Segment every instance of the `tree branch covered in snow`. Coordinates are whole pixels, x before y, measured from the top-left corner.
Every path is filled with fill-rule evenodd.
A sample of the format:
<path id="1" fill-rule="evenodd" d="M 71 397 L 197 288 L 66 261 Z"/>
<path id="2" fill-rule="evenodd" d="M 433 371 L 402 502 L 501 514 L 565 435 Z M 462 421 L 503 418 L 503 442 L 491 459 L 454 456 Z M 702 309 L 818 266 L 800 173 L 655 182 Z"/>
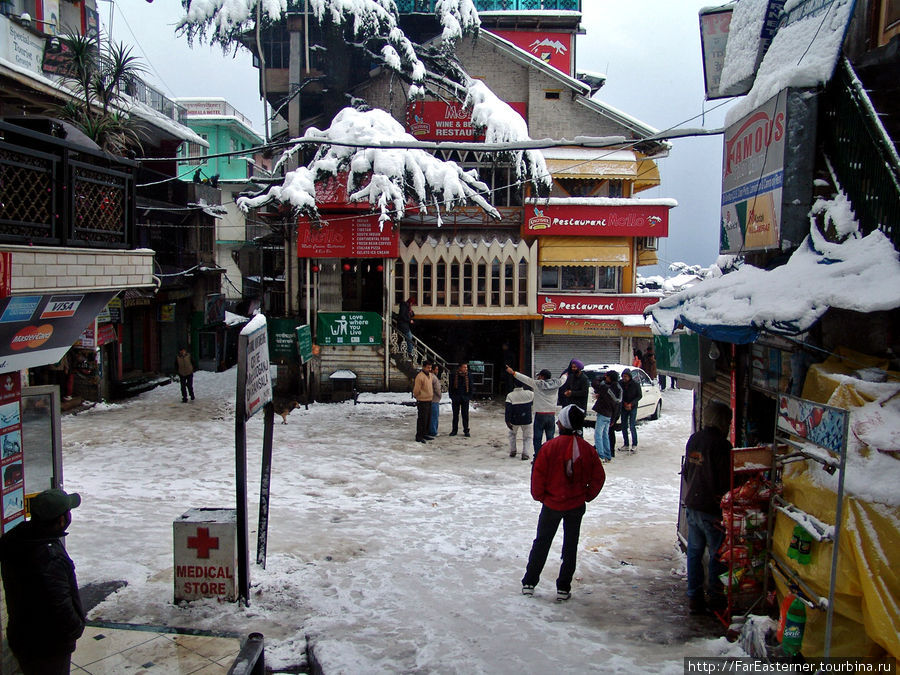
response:
<path id="1" fill-rule="evenodd" d="M 310 15 L 323 27 L 332 25 L 349 29 L 358 48 L 362 48 L 409 84 L 409 99 L 422 99 L 427 89 L 441 98 L 448 94 L 472 110 L 473 126 L 484 135 L 486 144 L 529 140 L 527 125 L 520 115 L 479 81 L 467 76 L 452 51 L 456 41 L 467 34 L 477 33 L 480 23 L 473 0 L 436 0 L 435 13 L 442 29 L 440 39 L 424 46 L 412 43 L 399 26 L 399 14 L 394 0 L 309 0 Z M 381 148 L 349 148 L 323 144 L 310 164 L 287 173 L 284 182 L 253 198 L 241 200 L 242 209 L 257 206 L 272 200 L 288 203 L 313 218 L 317 217 L 314 182 L 348 172 L 348 193 L 354 201 L 366 200 L 379 210 L 382 221 L 404 215 L 406 202 L 412 201 L 424 210 L 429 203 L 446 208 L 474 202 L 495 218 L 500 215 L 489 203 L 490 191 L 473 172 L 466 172 L 453 162 L 445 162 L 421 150 L 406 151 Z M 191 40 L 198 38 L 228 46 L 253 27 L 258 11 L 264 24 L 280 20 L 286 11 L 286 0 L 181 0 L 187 13 L 178 28 Z M 346 141 L 375 145 L 383 142 L 410 139 L 403 126 L 383 111 L 362 112 L 348 107 L 337 114 L 328 130 L 309 129 L 284 156 L 280 164 L 296 155 L 306 139 Z M 548 189 L 551 181 L 542 154 L 534 150 L 518 150 L 501 153 L 501 158 L 515 164 L 518 181 L 531 180 L 540 191 Z"/>

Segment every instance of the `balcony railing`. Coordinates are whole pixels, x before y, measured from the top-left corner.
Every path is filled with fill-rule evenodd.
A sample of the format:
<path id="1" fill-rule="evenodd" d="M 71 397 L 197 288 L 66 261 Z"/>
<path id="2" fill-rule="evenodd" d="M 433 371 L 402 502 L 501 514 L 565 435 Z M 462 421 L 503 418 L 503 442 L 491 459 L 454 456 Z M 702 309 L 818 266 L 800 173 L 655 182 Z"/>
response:
<path id="1" fill-rule="evenodd" d="M 876 229 L 881 230 L 900 250 L 900 163 L 888 137 L 876 117 L 867 95 L 847 59 L 842 59 L 824 97 L 819 130 L 825 149 L 839 180 L 852 205 L 863 233 L 867 234 Z"/>
<path id="2" fill-rule="evenodd" d="M 57 138 L 8 123 L 0 122 L 0 241 L 5 243 L 108 248 L 131 248 L 133 242 L 135 188 L 132 163 L 111 161 L 107 156 L 71 144 Z"/>
<path id="3" fill-rule="evenodd" d="M 538 10 L 558 10 L 581 11 L 581 0 L 474 0 L 477 11 L 515 11 Z M 398 0 L 397 5 L 400 13 L 433 13 L 436 0 Z"/>

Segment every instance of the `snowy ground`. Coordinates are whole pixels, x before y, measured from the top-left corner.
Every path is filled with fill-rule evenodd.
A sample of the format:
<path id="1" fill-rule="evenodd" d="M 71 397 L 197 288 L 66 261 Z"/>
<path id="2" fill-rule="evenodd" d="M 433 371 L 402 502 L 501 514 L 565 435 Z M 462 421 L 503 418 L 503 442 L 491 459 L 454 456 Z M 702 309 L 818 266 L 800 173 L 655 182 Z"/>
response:
<path id="1" fill-rule="evenodd" d="M 559 605 L 554 601 L 560 532 L 534 598 L 522 597 L 520 583 L 541 506 L 529 494 L 530 462 L 509 458 L 501 406 L 481 403 L 472 413 L 472 438 L 448 437 L 450 405 L 441 405 L 440 437 L 426 445 L 413 443 L 415 411 L 397 394 L 363 395 L 360 404 L 319 404 L 292 412 L 287 426 L 276 423 L 267 570 L 251 564 L 251 606 L 201 601 L 186 607 L 173 605 L 172 522 L 191 507 L 234 507 L 234 372 L 196 374 L 197 401 L 183 405 L 176 385 L 161 387 L 122 404 L 101 406 L 63 420 L 65 488 L 83 495 L 67 540 L 82 585 L 119 579 L 129 584 L 91 611 L 90 619 L 265 634 L 267 664 L 274 668 L 303 664 L 307 638 L 326 673 L 394 673 L 683 672 L 683 657 L 741 653 L 718 636 L 719 627 L 709 619 L 689 618 L 684 601 L 684 559 L 674 542 L 680 459 L 690 426 L 691 391 L 665 390 L 663 419 L 639 425 L 640 451 L 607 464 L 607 485 L 585 514 L 572 600 Z M 255 551 L 262 413 L 248 421 L 251 548 Z"/>

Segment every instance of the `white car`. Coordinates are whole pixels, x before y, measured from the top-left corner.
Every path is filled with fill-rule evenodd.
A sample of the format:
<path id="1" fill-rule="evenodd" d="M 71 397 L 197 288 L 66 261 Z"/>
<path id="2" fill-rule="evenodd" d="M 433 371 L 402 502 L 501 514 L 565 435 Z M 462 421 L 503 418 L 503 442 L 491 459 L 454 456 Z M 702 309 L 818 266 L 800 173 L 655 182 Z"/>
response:
<path id="1" fill-rule="evenodd" d="M 636 419 L 639 421 L 645 419 L 655 420 L 660 417 L 662 409 L 662 395 L 657 381 L 653 380 L 641 368 L 620 364 L 586 364 L 583 371 L 593 386 L 595 378 L 602 376 L 606 371 L 613 370 L 619 373 L 621 385 L 621 374 L 624 369 L 629 369 L 633 378 L 641 387 L 642 396 L 639 401 Z M 592 387 L 589 393 L 585 424 L 593 426 L 596 421 L 596 412 L 591 409 L 594 402 L 593 391 Z"/>

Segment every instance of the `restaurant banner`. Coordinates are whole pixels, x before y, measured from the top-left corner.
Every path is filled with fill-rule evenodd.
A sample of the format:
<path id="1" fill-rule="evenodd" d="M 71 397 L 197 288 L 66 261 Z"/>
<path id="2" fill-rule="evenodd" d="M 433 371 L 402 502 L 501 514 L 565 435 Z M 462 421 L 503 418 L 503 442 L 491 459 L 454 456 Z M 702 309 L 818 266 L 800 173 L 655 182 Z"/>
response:
<path id="1" fill-rule="evenodd" d="M 398 254 L 398 234 L 389 223 L 381 226 L 378 215 L 356 216 L 343 215 L 321 220 L 321 226 L 313 226 L 309 220 L 302 216 L 298 221 L 297 254 L 299 258 L 396 258 Z"/>
<path id="2" fill-rule="evenodd" d="M 470 111 L 459 103 L 449 103 L 442 101 L 418 101 L 408 105 L 406 127 L 408 132 L 418 140 L 447 141 L 485 141 L 484 134 L 476 133 L 472 123 Z M 527 104 L 523 102 L 508 102 L 508 105 L 521 115 L 527 121 Z"/>
<path id="3" fill-rule="evenodd" d="M 676 204 L 670 200 L 664 200 L 668 203 L 655 203 L 640 204 L 628 203 L 608 205 L 566 204 L 532 204 L 526 208 L 523 235 L 598 236 L 625 236 L 664 237 L 668 236 L 668 221 L 669 209 Z M 624 202 L 633 202 L 633 200 L 620 200 Z"/>
<path id="4" fill-rule="evenodd" d="M 545 316 L 598 316 L 643 315 L 645 308 L 660 301 L 660 296 L 642 295 L 611 295 L 567 294 L 540 294 L 538 298 L 538 309 Z"/>
<path id="5" fill-rule="evenodd" d="M 590 335 L 598 337 L 616 337 L 622 334 L 623 324 L 617 320 L 605 320 L 588 317 L 558 317 L 546 316 L 543 321 L 543 334 L 580 335 Z"/>
<path id="6" fill-rule="evenodd" d="M 92 325 L 96 316 L 117 292 L 107 292 L 18 296 L 0 299 L 0 373 L 8 372 L 57 363 L 81 335 L 86 326 Z"/>
<path id="7" fill-rule="evenodd" d="M 518 31 L 492 30 L 493 33 L 535 56 L 544 62 L 556 68 L 567 75 L 572 75 L 571 58 L 574 34 L 570 33 L 542 31 Z"/>

